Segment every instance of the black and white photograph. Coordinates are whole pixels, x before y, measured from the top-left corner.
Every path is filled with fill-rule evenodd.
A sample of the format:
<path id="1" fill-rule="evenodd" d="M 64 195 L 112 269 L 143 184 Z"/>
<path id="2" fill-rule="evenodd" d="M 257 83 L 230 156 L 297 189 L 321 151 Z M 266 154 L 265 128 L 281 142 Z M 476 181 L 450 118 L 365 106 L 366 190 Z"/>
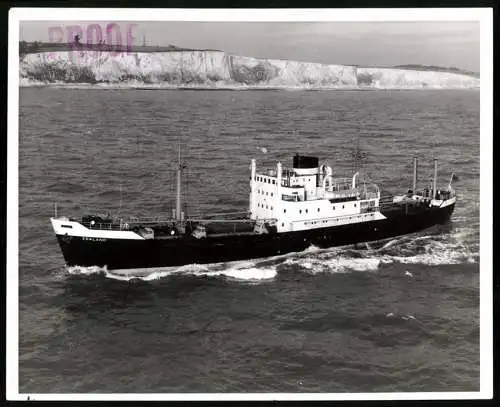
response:
<path id="1" fill-rule="evenodd" d="M 376 9 L 274 10 L 23 9 L 11 9 L 9 25 L 7 312 L 7 396 L 13 400 L 228 400 L 492 398 L 492 54 L 492 9 Z"/>

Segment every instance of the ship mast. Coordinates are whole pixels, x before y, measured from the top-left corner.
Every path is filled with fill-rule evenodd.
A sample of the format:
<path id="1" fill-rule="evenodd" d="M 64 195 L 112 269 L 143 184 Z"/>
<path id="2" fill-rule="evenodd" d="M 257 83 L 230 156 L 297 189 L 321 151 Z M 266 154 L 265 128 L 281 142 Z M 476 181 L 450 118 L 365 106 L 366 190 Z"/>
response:
<path id="1" fill-rule="evenodd" d="M 180 221 L 181 219 L 181 170 L 182 172 L 181 157 L 180 137 L 179 135 L 178 156 L 177 181 L 177 186 L 176 207 L 176 211 L 175 216 L 176 220 Z"/>
<path id="2" fill-rule="evenodd" d="M 367 157 L 367 154 L 363 151 L 361 150 L 359 136 L 357 139 L 356 146 L 351 151 L 351 155 L 353 162 L 352 161 L 353 169 L 353 173 L 355 173 L 361 170 L 363 165 L 363 161 L 365 161 Z"/>

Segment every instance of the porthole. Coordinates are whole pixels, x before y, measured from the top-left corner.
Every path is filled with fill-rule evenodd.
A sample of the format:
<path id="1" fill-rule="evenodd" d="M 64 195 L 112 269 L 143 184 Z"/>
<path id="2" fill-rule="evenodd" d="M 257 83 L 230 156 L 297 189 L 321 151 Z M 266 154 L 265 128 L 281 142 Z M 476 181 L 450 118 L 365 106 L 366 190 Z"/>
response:
<path id="1" fill-rule="evenodd" d="M 308 213 L 308 209 L 306 209 L 305 212 Z"/>
<path id="2" fill-rule="evenodd" d="M 299 210 L 299 214 L 303 213 L 302 212 L 302 210 Z"/>
<path id="3" fill-rule="evenodd" d="M 286 213 L 286 209 L 284 209 L 283 212 Z"/>
<path id="4" fill-rule="evenodd" d="M 320 208 L 318 208 L 317 211 L 320 212 Z"/>
<path id="5" fill-rule="evenodd" d="M 284 227 L 284 223 L 282 223 L 282 227 Z"/>
<path id="6" fill-rule="evenodd" d="M 342 209 L 346 208 L 344 207 L 346 206 L 342 205 Z"/>

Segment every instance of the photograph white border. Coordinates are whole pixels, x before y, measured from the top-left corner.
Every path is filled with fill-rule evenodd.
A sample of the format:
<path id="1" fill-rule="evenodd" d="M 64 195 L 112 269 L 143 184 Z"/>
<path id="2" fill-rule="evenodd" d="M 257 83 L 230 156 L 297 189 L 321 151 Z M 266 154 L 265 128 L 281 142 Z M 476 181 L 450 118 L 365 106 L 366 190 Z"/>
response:
<path id="1" fill-rule="evenodd" d="M 101 400 L 105 401 L 132 400 L 335 400 L 398 400 L 491 399 L 493 395 L 493 255 L 492 237 L 493 199 L 491 192 L 493 188 L 493 8 L 345 9 L 129 9 L 93 8 L 12 8 L 9 13 L 8 79 L 7 200 L 7 244 L 6 363 L 6 400 L 80 400 Z M 325 22 L 476 21 L 480 23 L 480 280 L 480 392 L 341 393 L 202 393 L 138 394 L 134 393 L 106 394 L 31 394 L 19 393 L 19 272 L 18 263 L 19 245 L 18 192 L 19 116 L 19 45 L 20 21 L 104 21 L 173 21 L 228 22 Z"/>

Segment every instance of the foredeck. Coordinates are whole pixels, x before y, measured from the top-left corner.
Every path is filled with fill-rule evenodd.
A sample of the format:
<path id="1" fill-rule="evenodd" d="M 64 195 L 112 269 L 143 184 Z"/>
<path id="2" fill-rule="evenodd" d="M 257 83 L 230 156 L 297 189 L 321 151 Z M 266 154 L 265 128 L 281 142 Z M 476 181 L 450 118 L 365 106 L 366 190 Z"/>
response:
<path id="1" fill-rule="evenodd" d="M 202 217 L 191 216 L 180 221 L 174 218 L 158 217 L 124 217 L 120 218 L 116 217 L 108 218 L 94 217 L 72 218 L 71 221 L 77 221 L 87 228 L 97 230 L 128 230 L 143 227 L 149 227 L 153 228 L 158 227 L 172 226 L 180 224 L 185 224 L 203 223 L 208 224 L 212 223 L 225 224 L 252 224 L 256 221 L 247 218 L 248 212 L 232 212 L 211 214 L 199 215 Z M 224 216 L 233 216 L 240 215 L 240 217 L 230 218 L 224 218 Z M 99 221 L 94 220 L 99 219 Z"/>

